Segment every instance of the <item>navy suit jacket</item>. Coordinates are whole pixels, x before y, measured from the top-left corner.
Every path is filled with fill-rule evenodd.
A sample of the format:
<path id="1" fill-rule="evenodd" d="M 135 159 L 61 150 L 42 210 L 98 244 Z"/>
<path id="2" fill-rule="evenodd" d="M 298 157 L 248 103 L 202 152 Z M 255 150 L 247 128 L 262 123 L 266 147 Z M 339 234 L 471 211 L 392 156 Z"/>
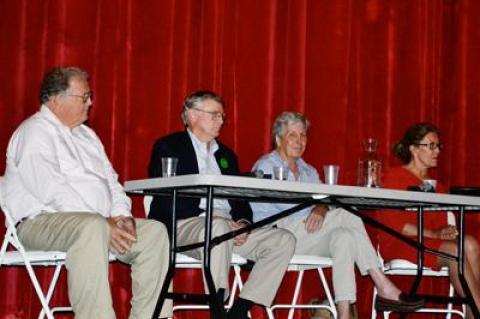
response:
<path id="1" fill-rule="evenodd" d="M 198 163 L 192 141 L 187 131 L 177 132 L 159 139 L 155 143 L 152 152 L 149 168 L 149 177 L 162 177 L 161 157 L 176 157 L 178 160 L 176 175 L 199 174 Z M 224 145 L 217 141 L 219 148 L 214 155 L 223 175 L 238 175 L 239 171 L 237 157 L 234 152 Z M 171 197 L 159 196 L 155 196 L 151 204 L 149 218 L 155 219 L 164 223 L 170 232 L 172 204 Z M 204 211 L 199 208 L 200 198 L 191 198 L 181 197 L 177 199 L 176 208 L 177 220 L 198 216 Z M 252 222 L 252 211 L 248 202 L 241 200 L 228 200 L 231 207 L 230 213 L 235 221 L 242 219 Z"/>

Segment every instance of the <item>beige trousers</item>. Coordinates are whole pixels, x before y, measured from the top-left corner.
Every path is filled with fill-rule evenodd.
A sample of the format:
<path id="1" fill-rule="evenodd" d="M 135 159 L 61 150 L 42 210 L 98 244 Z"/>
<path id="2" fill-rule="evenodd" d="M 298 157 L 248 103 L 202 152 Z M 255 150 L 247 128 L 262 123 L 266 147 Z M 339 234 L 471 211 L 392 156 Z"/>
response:
<path id="1" fill-rule="evenodd" d="M 271 305 L 294 251 L 295 243 L 295 238 L 290 232 L 280 229 L 270 229 L 264 228 L 253 231 L 243 245 L 239 246 L 234 245 L 232 239 L 212 248 L 210 268 L 216 289 L 224 288 L 228 296 L 230 262 L 232 252 L 254 261 L 255 264 L 241 292 L 239 297 L 267 306 Z M 178 222 L 177 231 L 177 239 L 178 245 L 186 245 L 204 240 L 204 233 L 205 217 L 192 217 Z M 214 216 L 212 223 L 212 238 L 231 231 L 229 224 L 230 219 L 226 217 Z M 190 256 L 198 259 L 202 258 L 204 248 L 184 252 Z"/>
<path id="2" fill-rule="evenodd" d="M 66 252 L 66 267 L 68 271 L 68 289 L 69 297 L 76 319 L 115 319 L 108 277 L 110 228 L 105 218 L 100 215 L 92 213 L 53 213 L 40 215 L 21 223 L 18 229 L 19 238 L 27 249 L 36 250 L 53 250 Z M 168 267 L 168 255 L 169 245 L 167 232 L 163 224 L 152 220 L 136 219 L 137 242 L 133 244 L 129 252 L 116 257 L 121 261 L 131 265 L 132 288 L 133 294 L 130 319 L 151 319 Z M 172 317 L 172 306 L 171 301 L 166 301 L 160 315 L 161 318 Z"/>
<path id="3" fill-rule="evenodd" d="M 305 229 L 304 218 L 286 218 L 278 221 L 276 226 L 289 230 L 296 236 L 297 240 L 295 251 L 296 254 L 309 254 L 326 257 L 331 257 L 333 261 L 332 276 L 336 302 L 347 300 L 351 302 L 356 302 L 356 289 L 354 265 L 356 263 L 362 275 L 366 275 L 368 270 L 377 267 L 382 267 L 361 219 L 345 210 L 341 209 L 333 209 L 328 212 L 324 221 L 320 229 L 313 233 L 307 233 Z"/>

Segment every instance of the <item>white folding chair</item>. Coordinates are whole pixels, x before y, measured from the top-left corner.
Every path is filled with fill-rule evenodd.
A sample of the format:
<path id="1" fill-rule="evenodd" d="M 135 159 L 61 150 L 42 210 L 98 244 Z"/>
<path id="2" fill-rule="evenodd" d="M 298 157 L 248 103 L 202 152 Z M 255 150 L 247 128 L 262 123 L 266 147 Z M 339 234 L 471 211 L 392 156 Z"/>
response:
<path id="1" fill-rule="evenodd" d="M 384 263 L 384 261 L 379 252 L 377 252 L 382 262 L 385 275 L 408 276 L 412 277 L 417 275 L 417 271 L 418 265 L 407 260 L 401 259 L 394 259 Z M 448 303 L 446 308 L 425 307 L 418 310 L 415 312 L 422 313 L 446 314 L 446 319 L 451 319 L 453 314 L 465 319 L 466 313 L 466 307 L 462 305 L 462 310 L 454 309 L 452 303 Z M 422 273 L 424 277 L 449 277 L 448 268 L 444 267 L 437 271 L 427 267 L 423 267 Z M 375 302 L 377 294 L 377 290 L 375 286 L 374 287 L 372 305 L 372 319 L 377 319 L 377 313 L 375 307 Z M 453 213 L 448 212 L 448 223 L 455 226 L 455 219 Z M 450 283 L 448 297 L 454 297 L 454 289 Z M 383 312 L 384 319 L 388 319 L 391 312 Z"/>
<path id="2" fill-rule="evenodd" d="M 0 251 L 0 267 L 5 266 L 24 266 L 34 287 L 36 293 L 40 301 L 42 308 L 38 318 L 44 318 L 45 316 L 49 319 L 53 319 L 55 311 L 70 311 L 72 307 L 60 307 L 50 308 L 49 303 L 52 296 L 62 268 L 65 262 L 65 253 L 56 251 L 26 251 L 24 247 L 18 238 L 14 222 L 11 216 L 4 206 L 3 199 L 3 175 L 0 179 L 0 204 L 5 217 L 6 231 L 5 236 Z M 49 285 L 46 295 L 43 291 L 33 268 L 34 266 L 55 267 L 54 273 Z M 7 247 L 12 247 L 14 250 L 7 251 Z"/>
<path id="3" fill-rule="evenodd" d="M 308 255 L 299 255 L 295 254 L 292 258 L 288 265 L 287 272 L 296 272 L 298 273 L 293 294 L 291 303 L 287 304 L 274 304 L 269 308 L 267 308 L 267 314 L 270 319 L 275 319 L 273 310 L 278 309 L 289 309 L 288 319 L 293 319 L 295 309 L 327 309 L 332 314 L 333 318 L 337 318 L 337 312 L 333 298 L 327 281 L 324 274 L 323 269 L 332 267 L 332 262 L 331 258 Z M 327 304 L 298 304 L 299 295 L 303 280 L 305 270 L 317 270 L 319 277 L 327 298 Z"/>
<path id="4" fill-rule="evenodd" d="M 54 313 L 59 312 L 72 311 L 71 306 L 56 307 L 50 308 L 49 304 L 59 278 L 62 268 L 65 263 L 66 253 L 58 251 L 27 251 L 19 240 L 13 219 L 4 205 L 3 198 L 3 188 L 4 178 L 0 175 L 0 205 L 5 217 L 6 233 L 0 251 L 0 267 L 5 266 L 10 266 L 25 267 L 41 304 L 42 309 L 38 317 L 40 319 L 46 317 L 49 319 L 54 319 Z M 33 268 L 38 266 L 45 267 L 54 267 L 54 273 L 48 287 L 46 295 L 43 291 Z M 112 262 L 117 258 L 111 253 L 109 258 Z M 11 250 L 6 250 L 10 247 L 14 248 Z"/>
<path id="5" fill-rule="evenodd" d="M 235 298 L 236 292 L 241 290 L 243 286 L 241 275 L 241 271 L 240 266 L 247 263 L 246 259 L 236 254 L 232 254 L 231 266 L 232 266 L 234 273 L 234 278 L 227 303 L 225 304 L 225 308 L 228 309 L 233 305 Z M 181 253 L 176 253 L 176 269 L 197 269 L 201 270 L 203 267 L 202 261 Z M 173 311 L 200 310 L 208 310 L 210 305 L 188 304 L 181 304 L 179 305 L 174 305 Z M 150 207 L 153 197 L 148 195 L 144 197 L 143 202 L 145 214 L 148 217 L 150 211 Z"/>

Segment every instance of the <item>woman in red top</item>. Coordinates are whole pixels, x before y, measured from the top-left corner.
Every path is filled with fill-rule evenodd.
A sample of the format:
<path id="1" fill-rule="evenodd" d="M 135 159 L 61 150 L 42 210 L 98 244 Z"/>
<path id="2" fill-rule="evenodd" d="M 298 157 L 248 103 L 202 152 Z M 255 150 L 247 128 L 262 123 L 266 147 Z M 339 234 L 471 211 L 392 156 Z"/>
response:
<path id="1" fill-rule="evenodd" d="M 401 167 L 394 168 L 387 172 L 383 183 L 385 188 L 402 189 L 406 190 L 410 186 L 419 186 L 429 179 L 428 170 L 437 166 L 438 158 L 443 145 L 439 142 L 438 130 L 434 125 L 427 123 L 419 123 L 409 128 L 405 133 L 402 139 L 394 146 L 393 153 L 405 164 Z M 446 214 L 430 213 L 426 212 L 424 216 L 424 246 L 457 256 L 457 244 L 456 240 L 458 233 L 456 227 L 447 224 Z M 480 307 L 480 272 L 479 247 L 475 239 L 470 236 L 465 236 L 465 277 L 474 297 L 477 307 Z M 379 214 L 379 219 L 386 225 L 405 235 L 417 238 L 417 225 L 416 212 L 386 212 Z M 381 232 L 379 237 L 382 249 L 382 255 L 387 260 L 397 258 L 407 259 L 413 262 L 417 261 L 416 249 L 385 233 Z M 459 281 L 456 261 L 426 253 L 424 258 L 425 266 L 436 268 L 445 266 L 449 268 L 450 279 L 458 293 L 463 294 Z M 445 188 L 441 185 L 437 185 L 436 191 L 445 192 Z M 473 318 L 469 309 L 466 318 Z"/>

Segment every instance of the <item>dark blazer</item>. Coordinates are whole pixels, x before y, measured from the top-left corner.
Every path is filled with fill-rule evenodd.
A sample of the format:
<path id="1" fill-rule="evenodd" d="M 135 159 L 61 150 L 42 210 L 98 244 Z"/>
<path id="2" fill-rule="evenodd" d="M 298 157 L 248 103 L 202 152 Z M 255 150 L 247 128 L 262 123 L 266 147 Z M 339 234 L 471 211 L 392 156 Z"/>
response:
<path id="1" fill-rule="evenodd" d="M 155 143 L 153 147 L 149 169 L 149 177 L 162 177 L 161 160 L 162 157 L 176 157 L 178 160 L 176 175 L 199 174 L 198 163 L 192 141 L 187 131 L 177 132 L 159 139 Z M 237 157 L 234 152 L 224 145 L 217 141 L 219 148 L 214 154 L 221 171 L 225 175 L 238 175 L 239 171 Z M 172 204 L 171 197 L 155 196 L 151 204 L 149 217 L 160 221 L 164 223 L 170 232 Z M 198 216 L 203 210 L 199 208 L 200 198 L 188 198 L 182 197 L 177 200 L 176 206 L 177 220 Z M 248 202 L 239 200 L 228 200 L 232 209 L 230 213 L 235 221 L 242 219 L 252 222 L 252 211 Z"/>

